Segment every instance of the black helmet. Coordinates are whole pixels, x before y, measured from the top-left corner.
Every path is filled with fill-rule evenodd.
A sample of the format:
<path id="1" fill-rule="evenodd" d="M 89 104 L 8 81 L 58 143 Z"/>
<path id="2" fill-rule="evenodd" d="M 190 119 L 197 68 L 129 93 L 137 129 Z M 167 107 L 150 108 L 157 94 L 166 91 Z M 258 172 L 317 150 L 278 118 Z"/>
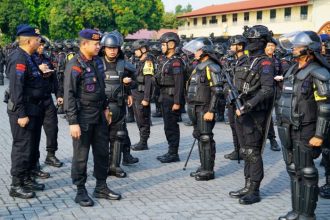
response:
<path id="1" fill-rule="evenodd" d="M 272 43 L 276 45 L 277 47 L 278 43 L 278 42 L 275 38 L 271 37 L 268 42 L 268 43 Z"/>
<path id="2" fill-rule="evenodd" d="M 246 38 L 242 35 L 234 35 L 236 36 L 232 36 L 229 40 L 229 44 L 232 45 L 241 44 L 246 45 L 247 43 L 247 42 Z"/>
<path id="3" fill-rule="evenodd" d="M 263 38 L 268 40 L 271 36 L 272 38 L 272 32 L 270 32 L 268 28 L 266 26 L 260 25 L 256 25 L 251 27 L 245 26 L 244 25 L 244 29 L 243 36 L 248 39 L 258 39 Z"/>
<path id="4" fill-rule="evenodd" d="M 133 50 L 138 50 L 144 47 L 148 50 L 149 46 L 149 42 L 146 40 L 137 40 L 133 42 L 132 46 Z"/>
<path id="5" fill-rule="evenodd" d="M 160 42 L 163 43 L 168 43 L 170 41 L 174 41 L 176 45 L 179 45 L 180 41 L 180 39 L 178 35 L 176 33 L 172 32 L 166 32 L 168 33 L 164 33 L 160 38 Z"/>
<path id="6" fill-rule="evenodd" d="M 320 53 L 322 44 L 320 37 L 315 32 L 311 31 L 297 31 L 299 32 L 295 32 L 283 35 L 280 37 L 279 41 L 281 45 L 284 49 L 291 49 L 295 47 L 306 47 L 306 49 L 317 53 Z"/>
<path id="7" fill-rule="evenodd" d="M 214 53 L 212 41 L 208 38 L 204 37 L 200 37 L 193 40 L 188 43 L 182 48 L 183 52 L 189 55 L 196 53 L 198 50 L 202 50 L 204 53 L 202 54 L 212 54 Z"/>
<path id="8" fill-rule="evenodd" d="M 55 41 L 54 43 L 54 47 L 58 50 L 62 50 L 63 48 L 63 43 L 60 41 Z"/>
<path id="9" fill-rule="evenodd" d="M 121 47 L 123 43 L 122 35 L 118 32 L 117 31 L 113 31 L 103 36 L 101 40 L 100 45 L 103 47 Z"/>
<path id="10" fill-rule="evenodd" d="M 70 40 L 64 40 L 63 42 L 65 47 L 68 49 L 73 49 L 74 46 L 72 41 Z"/>

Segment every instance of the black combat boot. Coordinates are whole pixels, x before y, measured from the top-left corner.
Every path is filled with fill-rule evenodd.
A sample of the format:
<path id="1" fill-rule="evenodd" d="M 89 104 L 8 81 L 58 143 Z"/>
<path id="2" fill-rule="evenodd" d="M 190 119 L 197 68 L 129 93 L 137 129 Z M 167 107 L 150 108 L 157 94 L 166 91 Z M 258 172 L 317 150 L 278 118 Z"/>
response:
<path id="1" fill-rule="evenodd" d="M 248 193 L 251 183 L 250 178 L 246 178 L 245 181 L 245 187 L 236 191 L 233 191 L 229 192 L 230 197 L 235 198 L 240 198 L 244 196 Z"/>
<path id="2" fill-rule="evenodd" d="M 288 212 L 285 216 L 281 216 L 277 219 L 280 220 L 298 220 L 299 218 L 299 214 L 295 211 L 292 211 Z"/>
<path id="3" fill-rule="evenodd" d="M 134 164 L 139 162 L 139 159 L 135 157 L 133 157 L 129 152 L 128 154 L 124 154 L 123 157 L 122 165 L 126 166 Z"/>
<path id="4" fill-rule="evenodd" d="M 148 147 L 147 141 L 144 140 L 140 140 L 138 143 L 131 146 L 131 149 L 135 151 L 141 151 L 150 149 Z"/>
<path id="5" fill-rule="evenodd" d="M 39 161 L 38 161 L 36 166 L 31 172 L 32 175 L 37 178 L 46 179 L 50 177 L 50 173 L 46 172 L 44 172 L 41 168 Z"/>
<path id="6" fill-rule="evenodd" d="M 215 149 L 215 144 L 214 142 L 210 142 L 209 139 L 207 138 L 208 141 L 203 141 L 203 136 L 201 136 L 201 141 L 199 141 L 199 148 L 200 156 L 201 168 L 200 172 L 196 173 L 195 180 L 200 181 L 206 181 L 214 179 L 214 174 L 213 167 L 214 169 Z"/>
<path id="7" fill-rule="evenodd" d="M 330 176 L 326 176 L 326 184 L 320 187 L 319 191 L 319 195 L 323 198 L 328 199 L 330 199 Z"/>
<path id="8" fill-rule="evenodd" d="M 108 171 L 108 175 L 111 176 L 116 176 L 118 178 L 124 178 L 128 175 L 127 174 L 121 167 L 110 167 Z"/>
<path id="9" fill-rule="evenodd" d="M 56 167 L 62 167 L 63 165 L 63 163 L 55 156 L 55 152 L 48 151 L 45 161 L 45 164 Z"/>
<path id="10" fill-rule="evenodd" d="M 110 200 L 119 200 L 121 199 L 121 195 L 117 193 L 116 193 L 109 189 L 107 185 L 105 180 L 103 181 L 97 181 L 97 183 L 95 189 L 93 193 L 93 196 L 96 198 L 102 198 Z"/>
<path id="11" fill-rule="evenodd" d="M 261 201 L 261 199 L 259 193 L 260 182 L 257 182 L 251 181 L 251 183 L 247 194 L 239 199 L 239 203 L 242 204 L 247 205 L 256 203 Z"/>
<path id="12" fill-rule="evenodd" d="M 242 158 L 239 153 L 239 151 L 235 149 L 234 151 L 228 154 L 224 155 L 225 160 L 226 159 L 233 160 L 239 160 L 239 159 L 241 160 Z"/>
<path id="13" fill-rule="evenodd" d="M 268 139 L 270 140 L 270 144 L 271 146 L 270 147 L 272 151 L 280 151 L 281 149 L 278 144 L 275 138 L 270 138 L 272 139 Z"/>
<path id="14" fill-rule="evenodd" d="M 197 173 L 196 172 L 195 180 L 200 181 L 206 181 L 211 180 L 215 178 L 214 173 L 214 171 L 207 171 L 203 170 L 201 171 Z"/>
<path id="15" fill-rule="evenodd" d="M 23 199 L 28 199 L 33 198 L 36 196 L 35 192 L 34 192 L 30 190 L 25 189 L 23 185 L 23 180 L 20 178 L 16 177 L 12 177 L 12 182 L 9 194 L 12 197 L 17 197 Z"/>
<path id="16" fill-rule="evenodd" d="M 94 201 L 90 198 L 86 189 L 85 186 L 77 186 L 77 193 L 75 198 L 75 202 L 78 203 L 79 203 L 80 206 L 85 207 L 89 207 L 94 205 Z"/>
<path id="17" fill-rule="evenodd" d="M 41 191 L 45 189 L 45 185 L 37 182 L 38 181 L 36 181 L 34 176 L 33 176 L 30 175 L 25 178 L 24 179 L 23 185 L 26 190 L 31 191 Z"/>
<path id="18" fill-rule="evenodd" d="M 201 173 L 201 167 L 198 167 L 197 170 L 190 173 L 190 177 L 195 177 L 200 171 Z"/>

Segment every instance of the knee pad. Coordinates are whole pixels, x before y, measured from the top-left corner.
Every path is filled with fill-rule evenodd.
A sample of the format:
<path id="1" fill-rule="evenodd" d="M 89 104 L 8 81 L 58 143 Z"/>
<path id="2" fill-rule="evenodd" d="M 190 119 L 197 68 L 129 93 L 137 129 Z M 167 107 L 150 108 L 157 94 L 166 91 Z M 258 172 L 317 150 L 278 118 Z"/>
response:
<path id="1" fill-rule="evenodd" d="M 210 142 L 211 139 L 209 135 L 201 135 L 200 137 L 200 141 L 203 143 L 207 143 Z"/>
<path id="2" fill-rule="evenodd" d="M 126 132 L 124 131 L 117 131 L 116 136 L 119 140 L 124 140 L 126 136 Z"/>
<path id="3" fill-rule="evenodd" d="M 306 167 L 301 170 L 303 178 L 309 180 L 313 181 L 318 180 L 318 170 L 314 167 Z"/>
<path id="4" fill-rule="evenodd" d="M 249 148 L 245 150 L 245 154 L 246 154 L 245 160 L 252 163 L 256 163 L 258 159 L 261 155 L 260 156 L 260 151 L 256 149 L 252 148 Z"/>

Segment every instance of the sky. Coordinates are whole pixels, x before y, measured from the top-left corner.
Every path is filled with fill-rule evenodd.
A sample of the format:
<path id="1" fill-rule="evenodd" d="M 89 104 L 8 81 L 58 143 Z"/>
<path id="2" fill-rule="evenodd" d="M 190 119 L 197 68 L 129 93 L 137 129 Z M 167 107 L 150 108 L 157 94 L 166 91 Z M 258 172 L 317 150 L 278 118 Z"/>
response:
<path id="1" fill-rule="evenodd" d="M 220 4 L 237 1 L 238 0 L 179 0 L 181 1 L 175 0 L 162 0 L 163 4 L 164 3 L 166 13 L 167 12 L 173 12 L 175 11 L 175 7 L 180 4 L 184 7 L 190 3 L 192 6 L 193 10 L 212 5 Z"/>

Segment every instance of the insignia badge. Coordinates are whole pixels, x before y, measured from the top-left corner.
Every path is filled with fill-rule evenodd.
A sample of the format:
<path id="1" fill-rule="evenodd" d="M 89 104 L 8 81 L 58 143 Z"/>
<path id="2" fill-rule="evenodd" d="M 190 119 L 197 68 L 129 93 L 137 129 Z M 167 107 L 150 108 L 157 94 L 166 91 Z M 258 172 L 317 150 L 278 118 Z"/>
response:
<path id="1" fill-rule="evenodd" d="M 90 67 L 88 67 L 86 68 L 87 72 L 90 72 L 91 71 Z"/>

